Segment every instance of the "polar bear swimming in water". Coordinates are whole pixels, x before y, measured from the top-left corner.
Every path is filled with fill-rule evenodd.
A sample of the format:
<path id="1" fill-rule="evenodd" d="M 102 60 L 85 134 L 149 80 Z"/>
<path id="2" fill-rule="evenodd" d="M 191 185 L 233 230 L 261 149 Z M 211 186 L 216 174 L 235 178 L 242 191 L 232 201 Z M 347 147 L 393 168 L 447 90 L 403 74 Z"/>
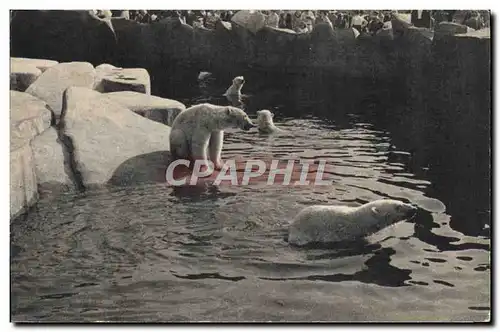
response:
<path id="1" fill-rule="evenodd" d="M 221 169 L 222 165 L 221 160 L 221 154 L 223 143 L 223 130 L 229 128 L 239 128 L 247 131 L 254 126 L 247 114 L 242 110 L 238 108 L 230 106 L 219 106 L 206 103 L 193 106 L 183 111 L 177 116 L 173 122 L 170 135 L 170 148 L 172 156 L 176 159 L 203 160 L 207 162 L 205 165 L 209 165 L 208 160 L 212 161 L 216 169 Z"/>
<path id="2" fill-rule="evenodd" d="M 353 240 L 367 236 L 399 221 L 411 219 L 415 214 L 417 210 L 416 206 L 396 200 L 388 199 L 380 199 L 363 205 L 358 207 L 327 205 L 317 205 L 304 208 L 295 218 L 289 228 L 288 238 L 288 242 L 293 245 L 302 246 L 311 243 L 329 243 Z"/>
<path id="3" fill-rule="evenodd" d="M 264 134 L 269 134 L 276 133 L 284 131 L 274 125 L 273 120 L 274 114 L 268 110 L 260 110 L 258 111 L 257 112 L 257 124 L 259 132 L 259 133 Z"/>

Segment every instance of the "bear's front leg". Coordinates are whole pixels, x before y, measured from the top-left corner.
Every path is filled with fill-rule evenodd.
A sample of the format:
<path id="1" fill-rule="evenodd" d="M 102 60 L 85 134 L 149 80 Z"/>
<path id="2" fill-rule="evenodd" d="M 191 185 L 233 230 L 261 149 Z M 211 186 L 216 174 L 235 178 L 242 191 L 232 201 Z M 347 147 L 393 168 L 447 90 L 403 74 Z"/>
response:
<path id="1" fill-rule="evenodd" d="M 200 160 L 203 161 L 200 168 L 201 172 L 206 170 L 203 168 L 212 168 L 209 161 L 207 157 L 207 151 L 209 144 L 211 133 L 200 130 L 193 135 L 191 142 L 191 151 L 192 155 L 191 157 L 193 161 Z"/>
<path id="2" fill-rule="evenodd" d="M 223 138 L 224 132 L 222 131 L 213 131 L 211 134 L 208 147 L 209 159 L 213 162 L 215 170 L 220 170 L 222 169 L 222 165 L 221 154 L 223 143 Z"/>

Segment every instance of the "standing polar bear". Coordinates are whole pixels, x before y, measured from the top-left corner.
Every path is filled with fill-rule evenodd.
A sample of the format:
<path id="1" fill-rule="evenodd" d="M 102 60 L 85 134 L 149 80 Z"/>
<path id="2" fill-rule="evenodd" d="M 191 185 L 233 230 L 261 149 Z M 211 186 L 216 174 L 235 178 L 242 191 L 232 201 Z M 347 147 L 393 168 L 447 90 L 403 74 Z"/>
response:
<path id="1" fill-rule="evenodd" d="M 222 169 L 221 154 L 223 143 L 223 130 L 229 128 L 239 128 L 247 131 L 254 126 L 247 114 L 242 110 L 238 108 L 230 106 L 219 106 L 205 103 L 190 107 L 179 114 L 175 119 L 172 125 L 170 136 L 170 147 L 172 156 L 176 159 L 202 160 L 206 162 L 205 165 L 209 165 L 208 161 L 213 162 L 215 169 Z"/>
<path id="2" fill-rule="evenodd" d="M 276 133 L 284 131 L 274 125 L 273 120 L 274 114 L 268 110 L 260 110 L 258 111 L 257 112 L 257 124 L 259 132 L 259 133 L 264 134 L 269 134 Z"/>
<path id="3" fill-rule="evenodd" d="M 293 245 L 302 246 L 311 243 L 329 243 L 354 240 L 371 234 L 390 225 L 405 219 L 411 219 L 415 214 L 417 210 L 415 206 L 395 200 L 385 199 L 380 199 L 357 207 L 317 205 L 305 208 L 296 216 L 289 229 L 288 242 Z"/>
<path id="4" fill-rule="evenodd" d="M 245 81 L 243 76 L 238 76 L 233 79 L 232 84 L 226 91 L 223 95 L 229 97 L 234 96 L 241 97 L 241 90 L 245 82 Z"/>

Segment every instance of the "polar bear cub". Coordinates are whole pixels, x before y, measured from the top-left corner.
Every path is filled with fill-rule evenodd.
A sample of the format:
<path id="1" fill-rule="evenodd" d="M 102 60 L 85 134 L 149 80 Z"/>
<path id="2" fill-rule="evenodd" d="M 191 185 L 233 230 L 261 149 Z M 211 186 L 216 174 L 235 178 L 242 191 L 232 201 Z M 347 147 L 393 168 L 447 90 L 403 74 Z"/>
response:
<path id="1" fill-rule="evenodd" d="M 284 131 L 274 125 L 273 120 L 274 114 L 268 110 L 260 110 L 258 111 L 257 112 L 257 124 L 259 132 L 263 134 L 269 134 Z"/>
<path id="2" fill-rule="evenodd" d="M 353 240 L 372 234 L 379 230 L 397 222 L 407 219 L 411 219 L 415 214 L 417 210 L 415 206 L 397 200 L 385 199 L 380 199 L 363 205 L 358 207 L 317 205 L 304 208 L 295 218 L 289 228 L 288 241 L 291 244 L 301 246 L 310 243 L 329 243 Z"/>
<path id="3" fill-rule="evenodd" d="M 245 81 L 243 76 L 238 76 L 233 79 L 232 84 L 226 91 L 224 94 L 224 96 L 236 96 L 240 97 L 241 95 L 241 90 L 245 82 Z"/>
<path id="4" fill-rule="evenodd" d="M 170 148 L 172 156 L 176 159 L 201 160 L 206 161 L 205 165 L 209 165 L 208 161 L 212 161 L 216 169 L 221 169 L 221 154 L 223 143 L 223 130 L 229 128 L 239 128 L 247 131 L 254 126 L 247 114 L 242 110 L 238 108 L 230 106 L 219 106 L 206 103 L 193 106 L 183 111 L 177 116 L 173 122 L 170 135 Z"/>

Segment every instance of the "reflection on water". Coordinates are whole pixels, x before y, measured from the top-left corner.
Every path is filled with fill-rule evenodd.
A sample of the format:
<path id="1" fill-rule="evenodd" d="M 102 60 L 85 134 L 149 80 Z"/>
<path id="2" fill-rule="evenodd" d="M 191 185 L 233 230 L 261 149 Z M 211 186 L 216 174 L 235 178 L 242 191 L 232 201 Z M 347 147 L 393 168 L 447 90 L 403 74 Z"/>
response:
<path id="1" fill-rule="evenodd" d="M 271 186 L 180 188 L 167 187 L 163 184 L 95 189 L 79 196 L 68 194 L 57 197 L 46 197 L 29 213 L 11 224 L 12 315 L 14 320 L 71 321 L 111 320 L 128 321 L 171 321 L 204 320 L 226 321 L 313 320 L 485 320 L 489 311 L 490 244 L 489 233 L 469 234 L 450 222 L 460 215 L 450 215 L 449 202 L 434 194 L 435 181 L 414 165 L 415 155 L 396 145 L 392 133 L 365 114 L 353 112 L 348 102 L 331 103 L 332 96 L 291 81 L 278 91 L 262 87 L 244 86 L 248 92 L 244 107 L 252 117 L 257 109 L 266 108 L 276 113 L 275 122 L 288 133 L 278 136 L 261 136 L 254 130 L 247 132 L 228 130 L 222 157 L 250 159 L 265 158 L 327 160 L 332 185 L 324 187 L 275 187 Z M 305 206 L 313 204 L 336 204 L 359 205 L 378 198 L 393 198 L 416 204 L 420 209 L 413 221 L 399 223 L 370 236 L 363 241 L 339 244 L 326 248 L 293 248 L 284 241 L 287 223 Z M 216 91 L 226 91 L 222 84 L 212 81 L 193 99 L 182 100 L 188 104 L 203 101 L 230 103 Z"/>

